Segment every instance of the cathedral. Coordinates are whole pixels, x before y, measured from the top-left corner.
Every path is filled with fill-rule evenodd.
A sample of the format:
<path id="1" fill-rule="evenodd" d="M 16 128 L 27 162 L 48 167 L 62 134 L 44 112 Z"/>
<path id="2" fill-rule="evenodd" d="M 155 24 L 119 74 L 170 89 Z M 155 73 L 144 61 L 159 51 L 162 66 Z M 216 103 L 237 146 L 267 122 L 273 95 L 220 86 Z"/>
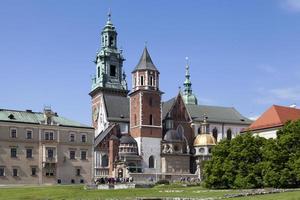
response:
<path id="1" fill-rule="evenodd" d="M 123 66 L 124 58 L 117 46 L 117 32 L 109 14 L 108 19 L 101 33 L 101 46 L 95 57 L 96 72 L 92 79 L 92 86 L 90 94 L 92 101 L 92 118 L 95 131 L 94 152 L 94 178 L 109 177 L 116 177 L 123 178 L 132 177 L 136 180 L 159 179 L 177 180 L 183 177 L 194 177 L 201 178 L 201 162 L 210 158 L 211 154 L 211 149 L 218 141 L 235 137 L 242 129 L 248 127 L 252 121 L 243 116 L 233 107 L 210 106 L 198 104 L 197 97 L 193 94 L 188 63 L 185 67 L 186 71 L 183 91 L 179 91 L 175 97 L 167 101 L 162 101 L 163 93 L 160 89 L 159 69 L 152 60 L 147 48 L 145 47 L 137 64 L 132 70 L 132 82 L 131 87 L 129 91 Z"/>

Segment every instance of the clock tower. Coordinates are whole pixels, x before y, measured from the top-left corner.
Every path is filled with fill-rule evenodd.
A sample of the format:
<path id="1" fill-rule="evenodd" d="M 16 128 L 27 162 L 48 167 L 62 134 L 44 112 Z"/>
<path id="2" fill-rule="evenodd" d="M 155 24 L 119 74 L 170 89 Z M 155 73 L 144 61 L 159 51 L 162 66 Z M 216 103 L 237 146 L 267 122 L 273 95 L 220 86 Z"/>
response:
<path id="1" fill-rule="evenodd" d="M 96 133 L 100 133 L 108 124 L 105 120 L 106 119 L 105 104 L 103 96 L 108 95 L 126 97 L 129 91 L 127 89 L 126 75 L 123 69 L 123 63 L 125 60 L 122 54 L 122 50 L 119 50 L 117 46 L 117 32 L 111 20 L 111 13 L 109 13 L 108 18 L 106 24 L 102 30 L 101 35 L 101 46 L 99 51 L 97 52 L 95 60 L 96 67 L 95 74 L 92 79 L 92 86 L 91 91 L 89 94 L 92 98 L 92 112 L 93 126 L 95 129 Z"/>

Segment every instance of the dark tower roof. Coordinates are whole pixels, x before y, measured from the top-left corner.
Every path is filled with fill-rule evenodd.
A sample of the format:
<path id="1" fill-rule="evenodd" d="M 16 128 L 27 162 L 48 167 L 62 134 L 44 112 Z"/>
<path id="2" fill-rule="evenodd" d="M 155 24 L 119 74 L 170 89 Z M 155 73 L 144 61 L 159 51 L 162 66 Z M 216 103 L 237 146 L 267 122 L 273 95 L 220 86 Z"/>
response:
<path id="1" fill-rule="evenodd" d="M 139 61 L 139 62 L 133 71 L 134 72 L 138 70 L 151 70 L 158 71 L 154 64 L 153 63 L 149 53 L 146 47 L 145 47 L 143 51 L 143 53 Z"/>

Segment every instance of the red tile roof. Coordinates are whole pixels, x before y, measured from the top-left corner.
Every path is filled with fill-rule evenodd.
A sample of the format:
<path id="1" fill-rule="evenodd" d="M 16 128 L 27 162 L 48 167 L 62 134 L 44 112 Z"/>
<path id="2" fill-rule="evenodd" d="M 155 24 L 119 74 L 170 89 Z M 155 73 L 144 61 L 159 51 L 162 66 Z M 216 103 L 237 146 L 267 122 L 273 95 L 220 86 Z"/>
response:
<path id="1" fill-rule="evenodd" d="M 244 131 L 251 131 L 263 129 L 278 127 L 284 125 L 287 121 L 291 120 L 291 121 L 295 120 L 300 119 L 300 109 L 289 107 L 274 105 L 273 105 L 266 111 Z"/>

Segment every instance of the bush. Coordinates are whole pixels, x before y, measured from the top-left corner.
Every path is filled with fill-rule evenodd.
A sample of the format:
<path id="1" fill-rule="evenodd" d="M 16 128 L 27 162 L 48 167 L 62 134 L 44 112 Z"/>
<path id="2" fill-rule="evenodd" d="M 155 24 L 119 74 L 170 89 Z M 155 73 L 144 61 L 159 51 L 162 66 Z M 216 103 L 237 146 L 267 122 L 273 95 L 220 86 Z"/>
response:
<path id="1" fill-rule="evenodd" d="M 157 185 L 165 184 L 163 185 L 168 185 L 171 183 L 169 181 L 165 179 L 162 179 L 156 182 Z"/>

